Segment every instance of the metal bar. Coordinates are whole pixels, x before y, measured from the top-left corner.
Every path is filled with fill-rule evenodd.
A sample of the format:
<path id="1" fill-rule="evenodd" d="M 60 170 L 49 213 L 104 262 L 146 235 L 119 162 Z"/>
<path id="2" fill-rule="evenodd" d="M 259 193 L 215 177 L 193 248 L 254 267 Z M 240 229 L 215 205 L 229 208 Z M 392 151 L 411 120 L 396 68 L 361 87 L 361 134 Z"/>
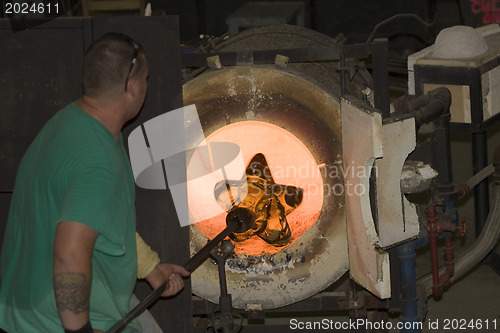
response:
<path id="1" fill-rule="evenodd" d="M 257 50 L 253 51 L 253 64 L 274 64 L 275 60 L 276 54 L 280 54 L 289 58 L 289 63 L 315 62 L 326 61 L 339 61 L 342 52 L 348 58 L 365 58 L 369 56 L 370 52 L 366 44 L 354 44 L 350 45 L 341 45 L 333 47 L 289 48 L 291 49 Z M 181 57 L 181 63 L 182 67 L 206 67 L 206 58 L 213 56 L 219 56 L 222 66 L 235 66 L 238 61 L 238 52 L 221 52 L 217 53 L 201 53 L 183 54 Z"/>
<path id="2" fill-rule="evenodd" d="M 231 223 L 219 234 L 210 241 L 192 257 L 188 261 L 184 267 L 190 272 L 192 272 L 198 268 L 209 256 L 212 249 L 216 247 L 219 243 L 237 229 L 238 225 L 235 223 Z"/>
<path id="3" fill-rule="evenodd" d="M 472 133 L 477 132 L 482 130 L 482 126 L 477 124 L 469 123 L 456 123 L 452 122 L 451 124 L 450 122 L 450 130 L 460 132 L 465 132 Z"/>
<path id="4" fill-rule="evenodd" d="M 448 113 L 443 113 L 438 119 L 433 122 L 434 126 L 434 130 L 432 135 L 433 155 L 433 166 L 438 172 L 437 180 L 438 186 L 438 190 L 444 195 L 449 195 L 453 190 L 453 178 L 451 158 L 450 131 L 449 133 L 449 122 L 451 115 Z"/>
<path id="5" fill-rule="evenodd" d="M 106 332 L 107 333 L 119 333 L 132 321 L 146 310 L 151 305 L 160 298 L 162 293 L 168 287 L 168 282 L 166 282 L 152 292 L 142 301 Z M 230 223 L 226 228 L 209 242 L 199 251 L 192 257 L 188 261 L 185 265 L 184 268 L 190 272 L 192 272 L 198 268 L 209 256 L 212 249 L 216 247 L 222 240 L 228 236 L 238 228 L 238 223 Z"/>
<path id="6" fill-rule="evenodd" d="M 480 125 L 483 121 L 483 96 L 482 91 L 481 76 L 479 72 L 476 68 L 470 68 L 467 70 L 468 78 L 468 83 L 470 91 L 470 104 L 471 122 Z"/>
<path id="7" fill-rule="evenodd" d="M 341 91 L 341 96 L 344 96 L 346 93 L 346 78 L 345 59 L 345 55 L 342 53 L 340 56 L 340 73 Z"/>
<path id="8" fill-rule="evenodd" d="M 493 116 L 483 121 L 480 128 L 476 131 L 481 131 L 486 130 L 492 126 L 496 124 L 497 124 L 500 119 L 500 113 L 498 113 Z"/>
<path id="9" fill-rule="evenodd" d="M 281 314 L 291 315 L 295 313 L 300 313 L 305 311 L 309 312 L 342 311 L 348 310 L 348 297 L 346 292 L 322 292 L 318 294 L 302 301 L 278 308 L 262 310 L 266 313 Z M 363 290 L 358 292 L 358 296 L 362 301 L 367 309 L 385 309 L 393 311 L 399 310 L 399 304 L 393 306 L 386 300 L 381 301 L 381 300 L 369 293 Z M 199 298 L 195 296 L 192 302 L 193 315 L 205 315 L 211 312 L 214 307 L 217 307 L 217 305 L 208 301 Z M 247 311 L 243 309 L 232 309 L 238 313 L 247 313 Z"/>
<path id="10" fill-rule="evenodd" d="M 390 117 L 390 101 L 389 97 L 388 74 L 388 66 L 387 62 L 388 52 L 388 45 L 387 39 L 379 40 L 369 45 L 373 56 L 373 75 L 374 83 L 375 103 L 375 107 L 381 111 L 383 120 Z"/>
<path id="11" fill-rule="evenodd" d="M 469 68 L 440 66 L 431 66 L 416 64 L 414 65 L 415 81 L 415 86 L 417 95 L 420 95 L 424 93 L 424 83 L 448 85 L 450 84 L 457 85 L 470 85 L 470 77 Z"/>
<path id="12" fill-rule="evenodd" d="M 489 213 L 489 195 L 488 180 L 486 179 L 477 185 L 474 189 L 475 217 L 475 233 L 477 238 L 485 226 L 487 217 Z M 487 156 L 487 135 L 486 130 L 482 132 L 472 134 L 473 142 L 473 173 L 475 174 L 487 166 L 488 161 Z"/>
<path id="13" fill-rule="evenodd" d="M 477 67 L 480 73 L 482 74 L 492 70 L 500 65 L 500 56 L 497 56 L 492 59 L 482 64 L 481 64 Z"/>

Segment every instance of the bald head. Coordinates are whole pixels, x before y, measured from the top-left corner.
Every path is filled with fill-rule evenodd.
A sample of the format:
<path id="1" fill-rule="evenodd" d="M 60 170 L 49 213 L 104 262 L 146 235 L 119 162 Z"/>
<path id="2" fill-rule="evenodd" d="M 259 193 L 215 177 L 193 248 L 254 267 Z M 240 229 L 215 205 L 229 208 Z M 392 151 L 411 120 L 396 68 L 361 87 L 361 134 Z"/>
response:
<path id="1" fill-rule="evenodd" d="M 89 47 L 85 56 L 83 70 L 83 86 L 84 94 L 93 98 L 111 98 L 126 90 L 126 82 L 132 78 L 134 78 L 145 70 L 146 62 L 144 50 L 142 46 L 124 34 L 116 33 L 108 33 L 94 43 Z"/>

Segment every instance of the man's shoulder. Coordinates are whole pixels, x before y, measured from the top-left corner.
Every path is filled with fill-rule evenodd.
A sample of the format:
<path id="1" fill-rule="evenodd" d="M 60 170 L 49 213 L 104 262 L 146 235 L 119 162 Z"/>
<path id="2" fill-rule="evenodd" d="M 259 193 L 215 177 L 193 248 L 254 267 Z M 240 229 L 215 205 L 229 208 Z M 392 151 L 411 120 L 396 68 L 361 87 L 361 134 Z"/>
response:
<path id="1" fill-rule="evenodd" d="M 77 106 L 76 103 L 71 103 L 57 112 L 44 126 L 33 142 L 27 154 L 38 161 L 42 160 L 52 167 L 69 167 L 67 166 L 82 167 L 95 165 L 106 163 L 107 156 L 109 153 L 106 149 L 106 144 L 102 141 L 106 134 L 99 133 L 103 130 L 96 127 L 95 121 Z"/>
<path id="2" fill-rule="evenodd" d="M 49 121 L 43 129 L 41 134 L 46 138 L 42 139 L 46 141 L 51 141 L 51 144 L 58 146 L 67 146 L 73 149 L 95 150 L 100 151 L 110 144 L 110 134 L 99 121 L 86 113 L 73 102 L 57 112 Z"/>
<path id="3" fill-rule="evenodd" d="M 61 109 L 49 120 L 46 127 L 52 127 L 64 129 L 78 130 L 91 125 L 91 123 L 88 118 L 89 116 L 82 110 L 77 106 L 76 102 L 72 102 Z"/>
<path id="4" fill-rule="evenodd" d="M 85 127 L 89 125 L 87 123 L 82 115 L 83 111 L 79 109 L 75 102 L 74 102 L 67 105 L 55 113 L 42 128 L 39 134 L 41 140 L 48 140 L 58 138 L 58 136 L 63 135 L 70 136 L 70 138 L 75 139 L 79 137 L 78 133 L 85 133 Z"/>

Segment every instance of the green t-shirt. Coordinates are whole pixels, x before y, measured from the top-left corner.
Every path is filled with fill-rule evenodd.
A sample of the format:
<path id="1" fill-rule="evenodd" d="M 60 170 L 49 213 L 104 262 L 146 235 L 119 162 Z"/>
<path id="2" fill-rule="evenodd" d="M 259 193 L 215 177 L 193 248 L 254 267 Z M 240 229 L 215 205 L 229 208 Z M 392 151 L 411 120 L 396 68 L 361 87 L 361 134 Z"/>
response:
<path id="1" fill-rule="evenodd" d="M 59 221 L 76 221 L 87 225 L 99 232 L 93 253 L 90 307 L 90 319 L 94 329 L 107 330 L 133 307 L 132 294 L 136 280 L 137 264 L 135 233 L 135 185 L 130 165 L 121 137 L 118 143 L 102 124 L 72 103 L 60 111 L 50 119 L 27 150 L 19 167 L 0 259 L 1 282 L 0 287 L 0 327 L 10 333 L 64 332 L 57 312 L 52 281 L 53 257 L 53 246 L 56 227 Z M 125 332 L 130 332 L 136 326 L 132 323 Z"/>

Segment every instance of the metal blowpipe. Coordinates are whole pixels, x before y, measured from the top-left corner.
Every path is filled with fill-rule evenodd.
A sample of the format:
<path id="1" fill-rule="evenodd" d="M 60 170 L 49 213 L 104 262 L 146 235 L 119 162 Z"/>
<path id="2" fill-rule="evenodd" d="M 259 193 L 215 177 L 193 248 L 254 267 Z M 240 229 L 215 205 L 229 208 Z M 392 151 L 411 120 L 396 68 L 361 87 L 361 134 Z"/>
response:
<path id="1" fill-rule="evenodd" d="M 192 272 L 198 268 L 205 260 L 209 258 L 211 251 L 223 240 L 233 232 L 244 232 L 251 228 L 253 224 L 253 215 L 248 209 L 236 207 L 229 212 L 226 218 L 227 227 L 220 233 L 210 241 L 199 251 L 192 257 L 187 262 L 184 267 L 187 271 Z M 151 305 L 160 298 L 161 295 L 168 286 L 168 282 L 166 282 L 152 292 L 142 301 L 113 326 L 105 333 L 120 333 L 127 325 L 141 314 Z"/>

